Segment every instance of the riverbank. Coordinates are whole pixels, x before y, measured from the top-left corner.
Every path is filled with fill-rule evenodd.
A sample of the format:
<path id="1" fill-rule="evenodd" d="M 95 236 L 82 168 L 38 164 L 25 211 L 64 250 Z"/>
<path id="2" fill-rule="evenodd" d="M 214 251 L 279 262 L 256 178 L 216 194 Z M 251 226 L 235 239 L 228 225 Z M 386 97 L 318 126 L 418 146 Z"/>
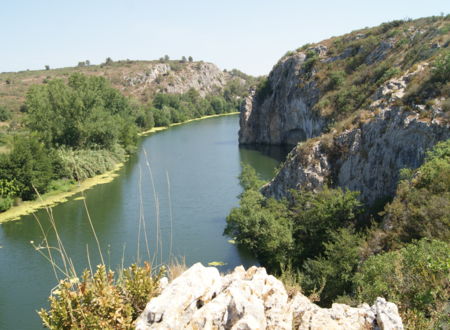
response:
<path id="1" fill-rule="evenodd" d="M 192 122 L 210 118 L 221 117 L 225 116 L 236 115 L 240 113 L 238 112 L 233 112 L 229 113 L 219 114 L 205 116 L 188 120 L 183 122 L 170 124 L 169 126 L 161 127 L 153 127 L 152 129 L 142 132 L 137 135 L 141 136 L 144 136 L 167 129 L 171 127 L 186 124 Z"/>
<path id="2" fill-rule="evenodd" d="M 113 170 L 104 173 L 85 180 L 79 183 L 73 184 L 73 187 L 66 191 L 52 191 L 42 195 L 39 199 L 31 201 L 26 201 L 17 206 L 14 206 L 10 209 L 4 212 L 0 213 L 0 224 L 9 221 L 18 220 L 22 216 L 30 214 L 40 209 L 51 207 L 60 203 L 66 202 L 68 198 L 100 184 L 104 184 L 112 181 L 118 174 L 118 170 L 124 166 L 124 163 L 117 164 Z M 137 135 L 141 136 L 146 136 L 161 131 L 165 130 L 171 127 L 189 123 L 190 122 L 217 117 L 235 115 L 240 112 L 234 112 L 232 113 L 221 114 L 215 115 L 205 116 L 193 119 L 180 123 L 176 123 L 166 127 L 155 127 L 147 131 L 142 132 Z"/>

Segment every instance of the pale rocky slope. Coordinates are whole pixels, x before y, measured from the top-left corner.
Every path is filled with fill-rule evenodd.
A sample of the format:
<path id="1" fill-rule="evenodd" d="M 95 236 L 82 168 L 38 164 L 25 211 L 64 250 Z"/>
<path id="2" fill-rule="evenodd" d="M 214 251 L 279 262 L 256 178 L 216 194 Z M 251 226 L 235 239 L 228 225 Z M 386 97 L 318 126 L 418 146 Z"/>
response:
<path id="1" fill-rule="evenodd" d="M 321 308 L 309 301 L 310 300 L 299 292 L 290 298 L 282 283 L 274 277 L 267 274 L 264 268 L 251 267 L 247 271 L 241 266 L 237 267 L 233 272 L 227 275 L 221 276 L 215 267 L 205 267 L 197 263 L 169 284 L 165 284 L 161 294 L 150 301 L 136 323 L 136 329 L 142 330 L 149 329 L 344 329 L 348 330 L 357 329 L 403 329 L 402 321 L 395 304 L 386 301 L 382 298 L 378 298 L 372 306 L 363 304 L 355 308 L 342 304 L 335 304 L 329 309 Z"/>

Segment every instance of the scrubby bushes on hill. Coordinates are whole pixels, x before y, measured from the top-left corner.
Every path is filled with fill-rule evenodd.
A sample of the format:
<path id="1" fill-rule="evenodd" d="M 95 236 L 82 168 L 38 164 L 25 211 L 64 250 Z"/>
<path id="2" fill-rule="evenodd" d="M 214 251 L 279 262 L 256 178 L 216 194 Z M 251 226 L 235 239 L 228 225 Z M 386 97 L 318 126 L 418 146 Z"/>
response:
<path id="1" fill-rule="evenodd" d="M 444 241 L 423 239 L 407 245 L 401 249 L 373 256 L 364 262 L 355 276 L 356 292 L 359 301 L 371 301 L 377 297 L 382 296 L 398 304 L 405 316 L 404 320 L 410 325 L 411 329 L 440 328 L 450 322 L 450 318 L 448 313 L 450 294 L 450 245 Z"/>
<path id="2" fill-rule="evenodd" d="M 41 309 L 39 313 L 44 325 L 50 329 L 134 329 L 134 321 L 144 309 L 147 302 L 159 292 L 158 283 L 163 273 L 153 273 L 150 264 L 142 266 L 133 265 L 123 270 L 118 277 L 114 272 L 106 269 L 104 265 L 98 266 L 97 271 L 93 274 L 86 270 L 80 279 L 75 277 L 61 281 L 50 297 L 50 310 Z"/>

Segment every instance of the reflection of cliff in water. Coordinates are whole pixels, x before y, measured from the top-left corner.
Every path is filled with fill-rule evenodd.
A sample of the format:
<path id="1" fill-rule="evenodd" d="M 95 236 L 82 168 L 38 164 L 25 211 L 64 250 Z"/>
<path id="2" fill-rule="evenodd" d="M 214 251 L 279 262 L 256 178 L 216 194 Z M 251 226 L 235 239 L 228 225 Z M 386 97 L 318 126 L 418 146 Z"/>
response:
<path id="1" fill-rule="evenodd" d="M 256 144 L 250 144 L 246 145 L 240 145 L 240 149 L 243 150 L 251 150 L 259 152 L 263 154 L 280 162 L 284 161 L 287 155 L 290 151 L 292 148 L 292 146 L 284 145 L 276 145 Z"/>
<path id="2" fill-rule="evenodd" d="M 274 170 L 278 163 L 284 161 L 286 157 L 290 150 L 290 147 L 286 146 L 272 145 L 253 145 L 239 145 L 239 154 L 241 163 L 249 164 L 257 171 L 263 180 L 269 180 L 273 178 L 274 174 Z"/>

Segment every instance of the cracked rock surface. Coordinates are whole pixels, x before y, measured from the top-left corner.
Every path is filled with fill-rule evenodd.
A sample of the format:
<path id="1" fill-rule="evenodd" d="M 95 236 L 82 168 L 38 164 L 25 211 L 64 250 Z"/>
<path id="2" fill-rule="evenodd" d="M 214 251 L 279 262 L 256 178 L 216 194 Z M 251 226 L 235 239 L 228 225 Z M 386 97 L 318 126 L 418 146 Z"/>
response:
<path id="1" fill-rule="evenodd" d="M 402 321 L 398 313 L 397 306 L 379 297 L 372 306 L 365 304 L 355 308 L 342 304 L 334 304 L 328 309 L 320 307 L 309 301 L 307 297 L 299 293 L 290 299 L 281 281 L 267 274 L 265 268 L 259 267 L 252 267 L 247 270 L 240 266 L 228 275 L 221 276 L 215 267 L 205 267 L 198 262 L 165 287 L 160 295 L 150 301 L 136 323 L 136 329 L 142 330 L 147 329 L 403 329 Z"/>

